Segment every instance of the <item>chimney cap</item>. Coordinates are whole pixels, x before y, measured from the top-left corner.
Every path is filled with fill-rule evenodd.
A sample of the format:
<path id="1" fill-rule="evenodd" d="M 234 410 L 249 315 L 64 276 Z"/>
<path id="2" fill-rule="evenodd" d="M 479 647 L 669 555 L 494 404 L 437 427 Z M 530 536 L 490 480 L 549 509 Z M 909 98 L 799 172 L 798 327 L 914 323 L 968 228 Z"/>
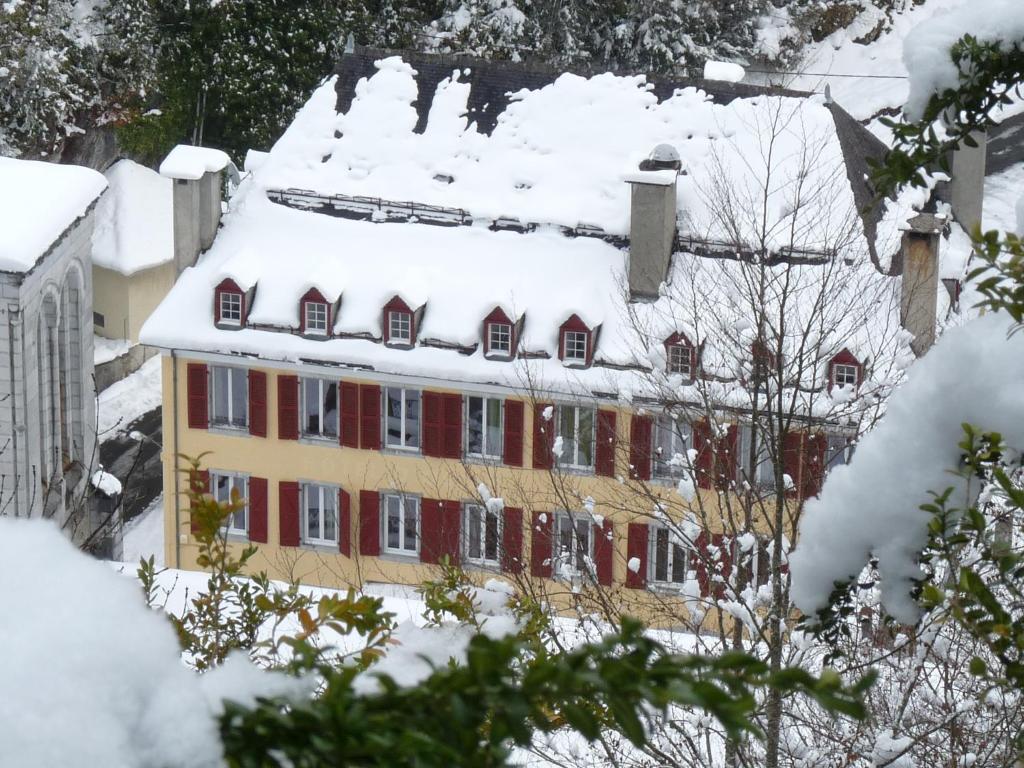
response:
<path id="1" fill-rule="evenodd" d="M 669 170 L 680 171 L 682 167 L 681 157 L 675 147 L 666 143 L 660 143 L 650 153 L 648 157 L 640 163 L 639 169 L 643 171 Z"/>
<path id="2" fill-rule="evenodd" d="M 920 213 L 910 218 L 902 228 L 903 230 L 922 234 L 935 234 L 942 233 L 948 225 L 948 218 L 945 214 L 923 213 Z"/>

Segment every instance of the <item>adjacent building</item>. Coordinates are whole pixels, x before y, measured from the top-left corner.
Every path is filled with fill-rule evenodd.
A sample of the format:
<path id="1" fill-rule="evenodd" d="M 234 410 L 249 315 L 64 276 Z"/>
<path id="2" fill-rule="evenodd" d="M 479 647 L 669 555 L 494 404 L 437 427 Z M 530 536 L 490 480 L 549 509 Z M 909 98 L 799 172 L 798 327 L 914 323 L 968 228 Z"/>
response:
<path id="1" fill-rule="evenodd" d="M 95 208 L 107 185 L 102 174 L 78 167 L 0 158 L 0 362 L 0 514 L 17 517 L 44 517 L 56 520 L 76 542 L 83 542 L 98 525 L 86 501 L 89 476 L 95 461 L 95 400 L 93 384 L 93 331 L 91 241 Z"/>
<path id="2" fill-rule="evenodd" d="M 896 382 L 916 340 L 953 316 L 952 295 L 941 281 L 962 276 L 967 254 L 945 244 L 950 221 L 942 211 L 907 231 L 911 207 L 897 200 L 867 215 L 866 158 L 879 144 L 840 108 L 817 97 L 725 83 L 598 75 L 589 78 L 498 63 L 363 50 L 344 57 L 335 76 L 317 90 L 276 145 L 241 185 L 213 245 L 194 261 L 144 327 L 141 340 L 163 350 L 166 563 L 191 568 L 197 552 L 190 536 L 185 456 L 204 456 L 203 485 L 220 500 L 237 490 L 249 503 L 228 522 L 228 537 L 260 544 L 256 566 L 275 576 L 331 586 L 380 581 L 417 584 L 443 556 L 480 569 L 538 579 L 579 577 L 641 597 L 651 586 L 678 587 L 692 576 L 687 546 L 715 547 L 725 561 L 750 550 L 763 580 L 765 552 L 713 525 L 683 543 L 658 521 L 659 499 L 691 497 L 712 508 L 783 471 L 794 502 L 816 492 L 827 466 L 845 461 L 852 424 Z M 782 352 L 787 364 L 779 388 L 798 405 L 780 457 L 757 450 L 757 393 Z M 764 262 L 761 305 L 787 310 L 797 332 L 752 326 L 744 265 Z M 757 190 L 756 161 L 770 144 L 778 159 L 768 165 L 778 181 L 754 212 L 729 208 Z M 904 283 L 926 298 L 909 333 L 900 327 Z M 175 198 L 175 231 L 210 231 L 201 205 L 187 221 Z M 697 579 L 705 595 L 715 587 L 698 565 Z M 902 280 L 904 261 L 924 266 Z M 809 198 L 794 207 L 793 188 Z"/>

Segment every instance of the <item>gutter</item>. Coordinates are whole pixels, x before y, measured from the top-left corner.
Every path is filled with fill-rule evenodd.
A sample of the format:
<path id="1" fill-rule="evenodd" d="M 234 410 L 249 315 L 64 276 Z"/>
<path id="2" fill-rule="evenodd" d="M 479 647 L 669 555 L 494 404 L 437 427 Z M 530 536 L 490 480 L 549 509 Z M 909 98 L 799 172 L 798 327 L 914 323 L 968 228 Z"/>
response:
<path id="1" fill-rule="evenodd" d="M 17 396 L 15 366 L 15 346 L 14 335 L 16 331 L 22 324 L 19 305 L 13 304 L 8 307 L 9 324 L 8 331 L 8 358 L 10 366 L 9 379 L 11 430 L 11 440 L 13 455 L 12 460 L 15 476 L 13 499 L 14 505 L 14 517 L 20 517 L 20 507 L 19 498 L 21 490 L 17 478 L 19 471 L 19 456 Z"/>
<path id="2" fill-rule="evenodd" d="M 175 544 L 174 567 L 179 570 L 181 566 L 180 503 L 180 484 L 179 480 L 180 470 L 179 435 L 178 410 L 178 368 L 176 350 L 170 349 L 170 356 L 172 367 L 172 392 L 173 447 L 174 489 L 174 523 L 175 527 L 174 538 Z"/>

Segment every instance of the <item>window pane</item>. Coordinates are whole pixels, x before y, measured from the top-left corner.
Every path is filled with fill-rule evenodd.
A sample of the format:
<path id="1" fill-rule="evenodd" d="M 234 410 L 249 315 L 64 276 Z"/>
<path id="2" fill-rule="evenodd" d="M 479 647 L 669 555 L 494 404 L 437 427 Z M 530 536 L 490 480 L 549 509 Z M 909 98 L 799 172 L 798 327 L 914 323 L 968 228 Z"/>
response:
<path id="1" fill-rule="evenodd" d="M 663 528 L 657 528 L 655 538 L 654 565 L 654 580 L 660 582 L 667 581 L 668 567 L 668 530 Z"/>
<path id="2" fill-rule="evenodd" d="M 479 455 L 483 453 L 483 436 L 484 432 L 483 421 L 483 398 L 477 397 L 469 397 L 467 411 L 467 453 Z"/>
<path id="3" fill-rule="evenodd" d="M 401 507 L 399 497 L 387 496 L 387 546 L 392 549 L 396 549 L 400 548 L 401 516 Z"/>
<path id="4" fill-rule="evenodd" d="M 576 464 L 576 444 L 575 440 L 576 428 L 576 409 L 571 406 L 559 406 L 558 410 L 559 424 L 558 434 L 562 439 L 562 455 L 560 461 L 571 464 Z"/>
<path id="5" fill-rule="evenodd" d="M 469 507 L 467 511 L 468 527 L 467 525 L 468 539 L 468 557 L 478 559 L 482 557 L 481 546 L 482 532 L 481 527 L 481 508 L 477 507 Z"/>
<path id="6" fill-rule="evenodd" d="M 594 440 L 593 429 L 594 411 L 591 409 L 585 409 L 581 408 L 579 415 L 579 451 L 577 463 L 583 466 L 591 466 L 593 463 L 593 444 Z"/>
<path id="7" fill-rule="evenodd" d="M 588 558 L 590 553 L 590 547 L 591 525 L 589 521 L 585 520 L 576 520 L 576 568 L 583 570 L 586 566 L 586 558 Z"/>
<path id="8" fill-rule="evenodd" d="M 322 382 L 323 394 L 323 435 L 337 438 L 338 432 L 338 413 L 337 394 L 338 386 L 336 382 L 327 382 Z"/>
<path id="9" fill-rule="evenodd" d="M 387 388 L 386 393 L 386 443 L 390 446 L 402 446 L 402 432 L 401 427 L 402 407 L 401 396 L 402 390 L 399 389 Z"/>
<path id="10" fill-rule="evenodd" d="M 486 400 L 487 408 L 487 422 L 486 449 L 487 455 L 496 457 L 501 455 L 501 421 L 502 401 L 495 398 L 489 398 Z"/>
<path id="11" fill-rule="evenodd" d="M 337 492 L 334 488 L 323 488 L 324 503 L 323 524 L 323 538 L 332 541 L 336 540 L 337 536 L 336 526 L 337 514 L 336 506 Z"/>
<path id="12" fill-rule="evenodd" d="M 320 419 L 319 400 L 320 396 L 319 385 L 319 380 L 315 379 L 305 378 L 302 381 L 303 390 L 304 414 L 303 431 L 309 434 L 316 435 L 320 435 Z"/>
<path id="13" fill-rule="evenodd" d="M 406 432 L 405 441 L 405 445 L 409 447 L 419 447 L 419 442 L 420 426 L 419 428 L 420 395 L 419 391 L 413 390 L 405 390 L 405 406 L 406 410 L 405 419 L 405 426 Z"/>
<path id="14" fill-rule="evenodd" d="M 686 582 L 688 561 L 688 550 L 674 543 L 673 547 L 672 570 L 672 582 L 679 583 Z"/>
<path id="15" fill-rule="evenodd" d="M 418 503 L 414 500 L 406 499 L 405 504 L 404 527 L 404 548 L 409 551 L 416 551 L 417 531 Z"/>
<path id="16" fill-rule="evenodd" d="M 231 369 L 232 395 L 232 424 L 236 426 L 245 426 L 247 423 L 247 372 L 239 369 Z"/>
<path id="17" fill-rule="evenodd" d="M 213 375 L 212 377 L 213 385 L 212 420 L 216 422 L 226 423 L 228 418 L 230 389 L 229 388 L 229 372 L 227 368 L 218 366 L 212 368 Z"/>
<path id="18" fill-rule="evenodd" d="M 567 516 L 560 516 L 558 520 L 558 534 L 557 549 L 559 554 L 564 556 L 571 552 L 572 542 L 573 520 Z"/>
<path id="19" fill-rule="evenodd" d="M 499 533 L 499 518 L 497 514 L 488 512 L 486 515 L 486 525 L 484 546 L 485 556 L 487 560 L 494 561 L 498 561 Z"/>
<path id="20" fill-rule="evenodd" d="M 221 475 L 215 475 L 214 495 L 216 500 L 222 504 L 230 501 L 230 477 Z"/>
<path id="21" fill-rule="evenodd" d="M 307 488 L 306 496 L 307 500 L 306 510 L 307 516 L 307 539 L 320 539 L 320 509 L 319 488 L 315 486 L 311 486 Z"/>

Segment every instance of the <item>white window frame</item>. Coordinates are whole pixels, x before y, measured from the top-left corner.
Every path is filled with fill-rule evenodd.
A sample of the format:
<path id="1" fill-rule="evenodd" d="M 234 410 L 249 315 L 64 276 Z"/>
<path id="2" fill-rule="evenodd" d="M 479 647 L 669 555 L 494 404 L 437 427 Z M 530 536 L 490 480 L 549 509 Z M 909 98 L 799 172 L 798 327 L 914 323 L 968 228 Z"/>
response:
<path id="1" fill-rule="evenodd" d="M 488 322 L 488 354 L 494 354 L 510 356 L 512 353 L 512 327 L 510 323 L 496 322 Z"/>
<path id="2" fill-rule="evenodd" d="M 657 417 L 652 432 L 652 440 L 651 455 L 653 459 L 652 472 L 655 478 L 668 479 L 673 479 L 682 477 L 687 474 L 688 468 L 685 462 L 675 466 L 670 462 L 675 454 L 681 454 L 685 459 L 688 455 L 687 451 L 693 447 L 692 426 L 687 420 L 673 418 L 672 414 L 662 414 Z M 671 454 L 666 456 L 661 450 L 662 446 L 662 437 L 666 431 L 670 434 L 670 446 Z M 685 431 L 685 435 L 679 433 Z"/>
<path id="3" fill-rule="evenodd" d="M 209 369 L 209 422 L 211 426 L 217 429 L 248 430 L 250 416 L 250 407 L 248 391 L 248 369 L 233 366 L 211 365 Z M 226 421 L 215 414 L 218 390 L 216 370 L 228 370 L 228 391 L 227 406 L 228 410 Z M 235 378 L 240 375 L 243 379 L 243 391 L 245 395 L 245 418 L 244 423 L 235 423 L 235 404 L 233 394 Z"/>
<path id="4" fill-rule="evenodd" d="M 340 523 L 340 486 L 317 483 L 302 483 L 301 532 L 302 542 L 308 545 L 337 547 Z M 309 533 L 309 499 L 311 493 L 316 493 L 319 506 L 318 529 L 315 536 Z M 328 538 L 324 537 L 326 514 L 325 499 L 332 499 L 334 519 L 334 538 Z"/>
<path id="5" fill-rule="evenodd" d="M 311 301 L 304 302 L 304 325 L 305 333 L 311 335 L 327 336 L 328 332 L 329 311 L 328 306 L 325 302 Z"/>
<path id="6" fill-rule="evenodd" d="M 826 446 L 825 465 L 826 473 L 830 471 L 837 466 L 848 464 L 853 453 L 854 447 L 849 436 L 844 434 L 826 433 Z"/>
<path id="7" fill-rule="evenodd" d="M 329 440 L 335 443 L 338 439 L 340 432 L 340 412 L 341 408 L 340 397 L 340 384 L 336 380 L 310 376 L 304 376 L 299 379 L 300 393 L 300 418 L 299 430 L 302 437 L 317 440 Z M 320 428 L 319 434 L 307 431 L 307 423 L 306 419 L 307 413 L 306 403 L 307 393 L 306 385 L 307 381 L 318 381 L 318 408 Z M 336 395 L 334 434 L 324 434 L 324 387 L 332 384 L 335 386 Z"/>
<path id="8" fill-rule="evenodd" d="M 589 515 L 564 512 L 556 512 L 554 516 L 554 525 L 552 547 L 552 555 L 553 561 L 562 561 L 564 551 L 562 525 L 563 521 L 571 520 L 573 524 L 570 533 L 570 539 L 568 550 L 572 554 L 570 566 L 579 572 L 591 575 L 595 565 L 594 556 L 594 521 Z M 579 542 L 581 525 L 585 526 L 587 539 L 585 552 L 580 552 Z M 558 576 L 556 568 L 553 575 Z M 582 555 L 583 563 L 579 562 Z"/>
<path id="9" fill-rule="evenodd" d="M 233 489 L 238 488 L 240 498 L 245 501 L 244 506 L 230 515 L 225 521 L 222 530 L 226 535 L 244 537 L 248 538 L 249 532 L 249 475 L 226 471 L 210 470 L 210 490 L 215 500 L 222 504 L 231 502 L 231 494 Z M 226 498 L 222 499 L 219 494 L 219 479 L 224 479 L 228 481 Z M 240 514 L 243 522 L 242 528 L 237 526 L 237 519 Z"/>
<path id="10" fill-rule="evenodd" d="M 667 373 L 681 375 L 687 379 L 692 379 L 694 374 L 693 367 L 693 353 L 692 349 L 689 345 L 678 343 L 668 344 L 667 357 Z"/>
<path id="11" fill-rule="evenodd" d="M 504 422 L 504 398 L 480 395 L 465 395 L 465 429 L 464 442 L 466 456 L 471 458 L 490 461 L 501 460 L 503 456 Z M 477 452 L 470 451 L 470 409 L 472 400 L 480 400 L 481 404 L 483 421 L 482 425 L 481 446 L 481 451 Z M 488 426 L 487 422 L 488 410 L 488 404 L 492 401 L 496 401 L 499 405 L 498 446 L 491 446 L 488 442 Z"/>
<path id="12" fill-rule="evenodd" d="M 482 567 L 494 568 L 500 566 L 503 528 L 502 513 L 498 510 L 492 511 L 484 505 L 478 504 L 465 504 L 463 510 L 463 554 L 465 562 Z M 496 520 L 496 535 L 494 558 L 487 557 L 487 520 L 490 516 Z M 474 543 L 470 534 L 471 529 L 470 522 L 474 516 L 480 516 L 479 539 L 475 542 L 479 549 L 479 556 L 471 556 L 471 547 Z"/>
<path id="13" fill-rule="evenodd" d="M 833 383 L 835 387 L 844 387 L 848 386 L 855 389 L 859 386 L 859 372 L 857 366 L 849 363 L 833 363 Z M 852 381 L 843 381 L 842 378 L 852 378 Z"/>
<path id="14" fill-rule="evenodd" d="M 219 323 L 224 325 L 241 326 L 244 301 L 243 294 L 233 291 L 221 291 L 219 294 Z M 237 314 L 237 318 L 232 316 Z"/>
<path id="15" fill-rule="evenodd" d="M 774 466 L 771 458 L 767 451 L 762 450 L 760 443 L 763 439 L 762 431 L 750 423 L 740 424 L 739 454 L 736 459 L 738 476 L 736 481 L 749 483 L 752 478 L 754 487 L 762 488 L 774 486 L 775 480 Z M 752 473 L 746 465 L 750 454 L 750 441 L 756 438 L 758 442 L 756 456 L 758 462 L 757 466 Z"/>
<path id="16" fill-rule="evenodd" d="M 768 543 L 755 534 L 755 543 L 751 550 L 747 552 L 742 551 L 738 536 L 733 537 L 731 548 L 731 568 L 732 572 L 731 579 L 738 585 L 738 574 L 743 565 L 744 558 L 749 558 L 750 574 L 750 579 L 745 586 L 752 587 L 755 591 L 760 587 L 768 584 L 770 577 L 770 560 L 768 564 L 768 572 L 763 574 L 764 582 L 758 581 L 762 576 L 760 569 L 761 560 L 759 551 L 766 548 Z"/>
<path id="17" fill-rule="evenodd" d="M 694 563 L 696 549 L 692 542 L 687 542 L 680 536 L 674 536 L 675 532 L 670 526 L 662 524 L 652 524 L 649 528 L 648 579 L 651 584 L 662 586 L 678 586 L 696 578 L 696 569 L 691 567 Z M 666 579 L 657 578 L 658 568 L 658 537 L 662 531 L 667 537 L 667 544 L 665 570 Z M 685 559 L 684 576 L 682 582 L 673 579 L 675 560 L 679 554 L 676 550 L 677 547 L 681 549 L 682 555 Z"/>
<path id="18" fill-rule="evenodd" d="M 418 452 L 422 449 L 423 435 L 423 402 L 422 391 L 414 388 L 386 385 L 383 389 L 382 396 L 383 440 L 385 449 L 410 452 Z M 401 392 L 400 422 L 401 443 L 397 444 L 390 443 L 390 434 L 388 428 L 388 412 L 389 394 L 393 391 Z M 418 404 L 419 408 L 417 418 L 418 425 L 416 445 L 406 445 L 406 424 L 408 420 L 408 399 L 407 394 L 414 391 L 418 396 Z"/>
<path id="19" fill-rule="evenodd" d="M 586 331 L 572 330 L 563 330 L 563 361 L 574 363 L 586 363 L 589 353 L 589 335 Z M 576 354 L 582 350 L 582 355 Z"/>
<path id="20" fill-rule="evenodd" d="M 411 312 L 407 312 L 403 310 L 388 310 L 388 327 L 389 331 L 388 338 L 390 344 L 412 344 L 412 326 L 413 320 Z"/>
<path id="21" fill-rule="evenodd" d="M 422 538 L 422 507 L 420 497 L 413 495 L 395 492 L 386 492 L 381 494 L 381 515 L 382 551 L 386 554 L 414 558 L 418 557 L 421 548 Z M 389 524 L 391 501 L 397 502 L 399 514 L 399 547 L 392 547 L 389 543 Z M 407 517 L 411 514 L 415 514 L 415 540 L 413 548 L 407 548 Z"/>
<path id="22" fill-rule="evenodd" d="M 555 423 L 555 438 L 563 437 L 563 454 L 565 450 L 564 441 L 567 436 L 562 433 L 562 410 L 568 408 L 574 409 L 572 442 L 574 455 L 568 457 L 555 455 L 554 457 L 555 463 L 562 467 L 582 471 L 594 471 L 596 462 L 596 447 L 597 411 L 596 407 L 572 404 L 560 404 L 555 406 L 553 416 Z M 581 454 L 580 447 L 580 414 L 585 411 L 589 411 L 591 418 L 591 433 L 589 442 L 590 450 L 590 463 L 580 463 Z"/>

